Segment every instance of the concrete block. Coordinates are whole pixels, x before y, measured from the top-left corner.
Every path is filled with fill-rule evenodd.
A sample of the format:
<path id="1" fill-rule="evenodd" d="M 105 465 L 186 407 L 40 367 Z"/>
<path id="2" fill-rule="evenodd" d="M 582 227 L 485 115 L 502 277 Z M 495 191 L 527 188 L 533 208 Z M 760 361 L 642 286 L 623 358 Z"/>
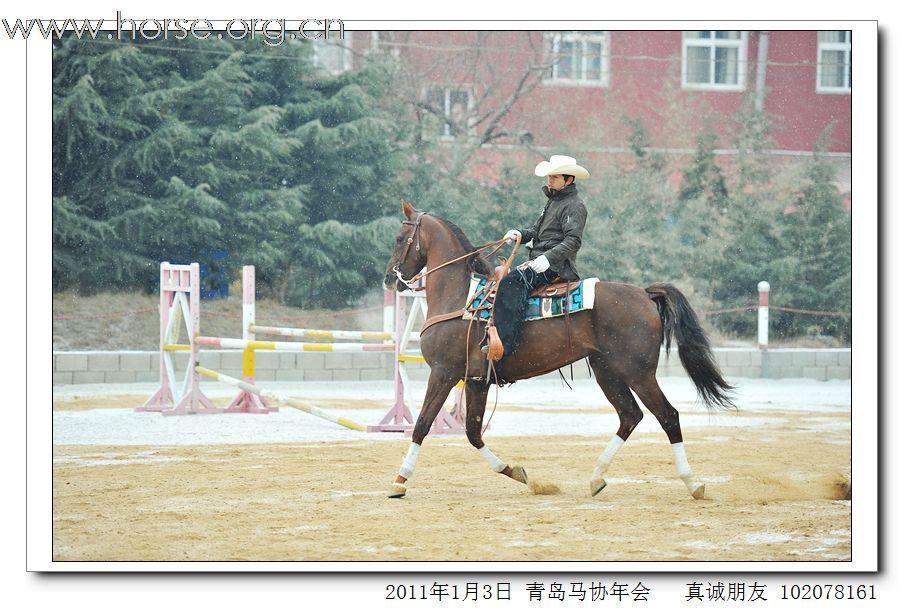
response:
<path id="1" fill-rule="evenodd" d="M 151 366 L 152 353 L 142 352 L 124 352 L 120 354 L 119 363 L 120 369 L 134 372 L 141 371 L 149 371 Z"/>
<path id="2" fill-rule="evenodd" d="M 137 370 L 134 374 L 135 378 L 135 382 L 154 382 L 159 381 L 159 373 L 151 371 L 142 372 Z"/>
<path id="3" fill-rule="evenodd" d="M 758 350 L 753 350 L 749 353 L 750 355 L 750 365 L 760 367 L 762 364 L 762 351 Z"/>
<path id="4" fill-rule="evenodd" d="M 243 367 L 243 356 L 241 351 L 221 352 L 220 361 L 220 365 L 221 371 L 228 370 L 236 370 L 241 372 Z"/>
<path id="5" fill-rule="evenodd" d="M 95 384 L 104 382 L 105 374 L 104 372 L 81 371 L 71 373 L 73 374 L 73 384 Z"/>
<path id="6" fill-rule="evenodd" d="M 768 363 L 770 368 L 792 365 L 792 352 L 780 349 L 778 350 L 769 350 L 761 357 L 764 359 L 764 363 Z"/>
<path id="7" fill-rule="evenodd" d="M 806 378 L 818 380 L 823 381 L 827 380 L 826 373 L 826 366 L 807 366 L 803 368 L 803 377 Z"/>
<path id="8" fill-rule="evenodd" d="M 851 370 L 850 366 L 828 366 L 826 369 L 826 379 L 828 380 L 841 379 L 839 380 L 851 379 Z"/>
<path id="9" fill-rule="evenodd" d="M 261 369 L 255 368 L 255 379 L 262 381 L 272 381 L 277 380 L 276 373 L 280 370 L 274 369 Z M 238 377 L 239 378 L 243 377 L 241 373 Z"/>
<path id="10" fill-rule="evenodd" d="M 792 361 L 791 365 L 805 367 L 816 365 L 816 357 L 814 351 L 794 351 L 792 354 Z"/>
<path id="11" fill-rule="evenodd" d="M 834 366 L 839 365 L 839 352 L 835 350 L 821 350 L 815 352 L 815 365 L 820 366 Z"/>
<path id="12" fill-rule="evenodd" d="M 329 370 L 320 368 L 316 369 L 312 368 L 303 370 L 303 381 L 329 381 L 333 380 L 333 374 L 334 370 Z"/>
<path id="13" fill-rule="evenodd" d="M 222 353 L 217 351 L 201 351 L 199 354 L 199 364 L 204 367 L 219 372 L 223 366 L 222 361 Z"/>
<path id="14" fill-rule="evenodd" d="M 333 381 L 360 381 L 360 370 L 352 368 L 346 368 L 348 369 L 333 370 Z"/>
<path id="15" fill-rule="evenodd" d="M 328 369 L 342 369 L 351 368 L 353 353 L 324 353 L 324 367 Z"/>
<path id="16" fill-rule="evenodd" d="M 747 350 L 734 350 L 730 351 L 725 351 L 723 354 L 725 358 L 725 366 L 744 366 L 751 365 L 751 351 Z"/>
<path id="17" fill-rule="evenodd" d="M 773 368 L 774 375 L 769 377 L 776 378 L 803 378 L 803 366 L 784 365 L 777 368 Z"/>
<path id="18" fill-rule="evenodd" d="M 303 370 L 291 369 L 282 369 L 276 370 L 274 380 L 279 381 L 294 381 L 298 382 L 306 380 L 305 379 Z"/>
<path id="19" fill-rule="evenodd" d="M 88 371 L 88 357 L 87 353 L 61 353 L 56 356 L 56 369 L 61 372 L 66 371 L 73 372 Z"/>
<path id="20" fill-rule="evenodd" d="M 110 372 L 120 370 L 119 361 L 119 354 L 114 352 L 98 352 L 96 353 L 89 353 L 88 358 L 88 370 L 93 371 Z"/>
<path id="21" fill-rule="evenodd" d="M 360 372 L 360 380 L 365 381 L 392 381 L 392 373 L 383 370 L 367 369 L 362 369 Z"/>
<path id="22" fill-rule="evenodd" d="M 361 368 L 377 368 L 382 366 L 386 363 L 387 355 L 378 353 L 370 352 L 372 353 L 356 353 L 352 354 L 352 358 L 351 367 L 360 369 Z"/>
<path id="23" fill-rule="evenodd" d="M 53 374 L 52 383 L 54 385 L 59 385 L 72 384 L 73 376 L 73 372 L 59 372 L 55 371 Z"/>
<path id="24" fill-rule="evenodd" d="M 255 351 L 255 365 L 256 369 L 266 369 L 275 370 L 280 367 L 280 353 L 275 352 Z"/>
<path id="25" fill-rule="evenodd" d="M 741 377 L 746 378 L 760 378 L 762 375 L 762 368 L 758 365 L 753 366 L 743 366 L 741 369 Z"/>
<path id="26" fill-rule="evenodd" d="M 851 349 L 846 349 L 839 352 L 838 359 L 838 365 L 850 367 L 852 363 L 851 356 Z"/>
<path id="27" fill-rule="evenodd" d="M 729 377 L 734 378 L 743 376 L 743 371 L 742 366 L 737 366 L 725 365 L 721 370 L 723 377 Z"/>
<path id="28" fill-rule="evenodd" d="M 296 369 L 296 353 L 280 353 L 275 353 L 279 356 L 278 365 L 278 369 Z"/>
<path id="29" fill-rule="evenodd" d="M 104 383 L 132 383 L 137 381 L 135 376 L 136 372 L 128 370 L 122 370 L 124 371 L 109 372 L 105 372 L 105 376 Z"/>
<path id="30" fill-rule="evenodd" d="M 295 354 L 296 360 L 296 367 L 306 371 L 309 370 L 321 370 L 325 369 L 325 353 L 301 353 L 299 354 Z"/>

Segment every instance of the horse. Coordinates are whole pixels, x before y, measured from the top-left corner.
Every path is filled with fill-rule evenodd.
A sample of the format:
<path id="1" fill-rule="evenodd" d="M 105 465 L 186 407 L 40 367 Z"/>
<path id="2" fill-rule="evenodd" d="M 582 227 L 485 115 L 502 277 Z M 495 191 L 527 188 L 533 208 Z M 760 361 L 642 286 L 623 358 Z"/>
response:
<path id="1" fill-rule="evenodd" d="M 704 498 L 705 485 L 696 479 L 687 458 L 678 413 L 661 390 L 655 376 L 662 343 L 669 352 L 673 335 L 677 342 L 680 359 L 706 408 L 733 407 L 733 390 L 720 373 L 706 335 L 686 297 L 671 284 L 657 283 L 645 288 L 614 282 L 597 282 L 593 310 L 576 311 L 567 317 L 554 317 L 525 323 L 522 342 L 514 353 L 506 356 L 495 365 L 497 380 L 512 382 L 543 375 L 586 357 L 601 390 L 614 407 L 619 419 L 619 428 L 599 457 L 590 478 L 590 496 L 596 496 L 607 486 L 605 475 L 614 457 L 644 416 L 631 391 L 659 421 L 671 445 L 678 473 L 694 500 Z M 434 214 L 417 211 L 410 202 L 402 201 L 404 218 L 385 272 L 384 287 L 403 291 L 417 274 L 425 279 L 427 318 L 420 337 L 421 351 L 430 371 L 424 402 L 412 431 L 410 446 L 388 495 L 392 498 L 404 497 L 424 439 L 453 386 L 464 379 L 466 398 L 466 436 L 494 471 L 528 486 L 527 472 L 522 466 L 510 465 L 496 456 L 482 440 L 482 425 L 491 381 L 487 375 L 487 358 L 479 348 L 485 333 L 483 325 L 462 318 L 472 275 L 490 275 L 490 266 L 455 223 Z"/>

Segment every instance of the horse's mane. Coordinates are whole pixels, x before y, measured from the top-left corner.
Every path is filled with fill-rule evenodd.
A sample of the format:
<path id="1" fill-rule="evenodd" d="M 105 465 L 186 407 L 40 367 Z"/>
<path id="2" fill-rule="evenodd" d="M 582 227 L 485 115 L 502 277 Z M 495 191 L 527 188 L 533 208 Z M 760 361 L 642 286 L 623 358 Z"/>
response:
<path id="1" fill-rule="evenodd" d="M 446 218 L 431 212 L 430 215 L 446 225 L 467 252 L 474 251 L 475 247 L 473 245 L 461 229 L 454 223 Z M 476 254 L 468 258 L 467 262 L 470 271 L 477 274 L 487 276 L 491 273 L 492 269 L 490 264 L 481 254 Z"/>

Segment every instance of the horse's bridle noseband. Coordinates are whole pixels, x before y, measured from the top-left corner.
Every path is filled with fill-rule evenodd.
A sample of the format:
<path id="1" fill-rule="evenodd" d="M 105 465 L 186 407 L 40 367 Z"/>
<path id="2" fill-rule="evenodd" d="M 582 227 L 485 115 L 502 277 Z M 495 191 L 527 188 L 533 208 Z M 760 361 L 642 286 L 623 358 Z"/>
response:
<path id="1" fill-rule="evenodd" d="M 406 246 L 397 263 L 393 266 L 392 271 L 396 273 L 397 277 L 401 282 L 410 287 L 413 282 L 417 279 L 417 275 L 408 280 L 404 279 L 400 271 L 400 267 L 407 258 L 412 243 L 415 243 L 415 252 L 419 255 L 421 250 L 420 241 L 420 233 L 422 217 L 427 213 L 419 212 L 414 221 L 407 220 L 403 221 L 403 225 L 414 225 L 414 230 L 412 235 L 408 237 Z"/>

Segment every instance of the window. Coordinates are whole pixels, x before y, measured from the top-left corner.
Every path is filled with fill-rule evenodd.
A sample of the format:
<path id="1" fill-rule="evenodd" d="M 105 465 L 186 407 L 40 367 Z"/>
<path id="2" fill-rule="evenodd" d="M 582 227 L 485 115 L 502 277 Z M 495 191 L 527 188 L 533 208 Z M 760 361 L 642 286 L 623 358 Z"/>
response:
<path id="1" fill-rule="evenodd" d="M 394 59 L 398 59 L 400 54 L 400 49 L 396 41 L 395 33 L 390 31 L 373 31 L 371 34 L 371 53 L 385 56 Z"/>
<path id="2" fill-rule="evenodd" d="M 826 93 L 851 93 L 851 31 L 819 31 L 818 36 L 818 57 L 816 91 Z"/>
<path id="3" fill-rule="evenodd" d="M 453 139 L 469 132 L 469 113 L 471 105 L 471 96 L 467 89 L 443 87 L 435 87 L 428 90 L 426 98 L 427 103 L 437 114 L 447 118 L 440 130 L 440 136 L 449 139 Z"/>
<path id="4" fill-rule="evenodd" d="M 595 32 L 562 32 L 550 33 L 546 35 L 547 55 L 551 64 L 546 72 L 544 80 L 549 83 L 605 87 L 609 85 L 610 36 L 608 32 L 597 31 Z"/>
<path id="5" fill-rule="evenodd" d="M 682 58 L 682 84 L 684 88 L 693 89 L 725 90 L 740 91 L 745 88 L 746 45 L 744 33 L 740 31 L 685 31 L 683 35 Z"/>
<path id="6" fill-rule="evenodd" d="M 338 75 L 351 69 L 351 32 L 345 32 L 344 39 L 321 39 L 309 41 L 314 50 L 314 63 L 319 69 L 332 75 Z"/>

